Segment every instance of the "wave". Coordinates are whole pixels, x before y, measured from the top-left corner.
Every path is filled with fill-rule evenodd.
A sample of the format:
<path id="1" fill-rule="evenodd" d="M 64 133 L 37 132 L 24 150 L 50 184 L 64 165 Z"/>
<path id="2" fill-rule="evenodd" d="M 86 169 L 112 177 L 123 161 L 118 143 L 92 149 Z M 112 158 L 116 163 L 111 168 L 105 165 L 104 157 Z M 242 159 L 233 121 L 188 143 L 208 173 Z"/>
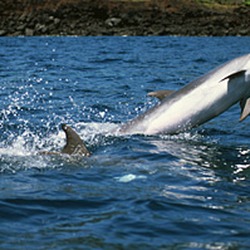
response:
<path id="1" fill-rule="evenodd" d="M 110 162 L 110 157 L 114 157 L 114 162 L 119 162 L 122 158 L 131 163 L 131 160 L 138 158 L 153 159 L 159 160 L 167 157 L 170 162 L 173 158 L 174 165 L 185 164 L 195 166 L 199 166 L 212 169 L 230 169 L 231 172 L 236 174 L 246 171 L 249 167 L 250 151 L 248 147 L 244 146 L 240 147 L 221 145 L 217 139 L 211 136 L 204 135 L 203 131 L 196 130 L 176 135 L 167 135 L 145 136 L 141 135 L 125 136 L 118 135 L 114 132 L 118 129 L 119 124 L 113 123 L 104 123 L 92 122 L 88 123 L 81 122 L 70 124 L 77 132 L 93 154 L 94 161 L 101 161 L 95 165 L 106 164 L 105 161 Z M 65 135 L 58 124 L 54 129 L 44 127 L 42 131 L 33 131 L 28 128 L 18 135 L 14 132 L 9 132 L 9 138 L 5 141 L 0 141 L 0 172 L 7 170 L 16 171 L 20 169 L 39 168 L 53 168 L 57 166 L 62 167 L 69 159 L 68 155 L 64 157 L 52 156 L 41 156 L 38 152 L 45 151 L 55 151 L 59 152 L 65 144 Z"/>

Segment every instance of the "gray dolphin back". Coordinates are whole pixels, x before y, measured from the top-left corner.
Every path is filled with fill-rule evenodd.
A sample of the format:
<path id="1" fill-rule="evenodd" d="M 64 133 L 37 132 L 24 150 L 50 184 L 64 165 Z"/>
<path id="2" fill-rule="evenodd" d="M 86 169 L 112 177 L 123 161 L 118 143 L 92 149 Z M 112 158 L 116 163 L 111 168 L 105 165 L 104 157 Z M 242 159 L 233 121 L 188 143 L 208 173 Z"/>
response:
<path id="1" fill-rule="evenodd" d="M 89 150 L 88 150 L 78 134 L 69 126 L 66 124 L 62 124 L 62 128 L 64 131 L 66 135 L 66 144 L 62 150 L 61 153 L 72 155 L 79 155 L 86 156 L 90 156 L 90 154 Z"/>

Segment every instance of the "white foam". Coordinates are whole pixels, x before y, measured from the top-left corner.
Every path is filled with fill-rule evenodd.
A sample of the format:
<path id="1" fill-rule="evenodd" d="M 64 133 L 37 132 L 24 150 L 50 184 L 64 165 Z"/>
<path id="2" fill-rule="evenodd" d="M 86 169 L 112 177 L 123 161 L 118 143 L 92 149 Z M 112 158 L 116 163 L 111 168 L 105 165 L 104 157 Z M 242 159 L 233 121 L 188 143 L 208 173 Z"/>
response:
<path id="1" fill-rule="evenodd" d="M 119 182 L 127 183 L 133 181 L 137 179 L 145 179 L 148 177 L 141 175 L 128 174 L 120 177 L 115 177 L 115 181 L 116 180 Z"/>

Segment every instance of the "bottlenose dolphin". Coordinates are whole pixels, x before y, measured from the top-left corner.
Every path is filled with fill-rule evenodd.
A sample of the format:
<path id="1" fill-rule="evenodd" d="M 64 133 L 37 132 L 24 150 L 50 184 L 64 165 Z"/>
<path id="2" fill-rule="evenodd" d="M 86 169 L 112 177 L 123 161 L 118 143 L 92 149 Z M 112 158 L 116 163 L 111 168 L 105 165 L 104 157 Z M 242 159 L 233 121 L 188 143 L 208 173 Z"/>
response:
<path id="1" fill-rule="evenodd" d="M 66 135 L 66 144 L 61 151 L 62 152 L 46 152 L 48 151 L 43 152 L 39 152 L 39 154 L 51 155 L 55 155 L 66 154 L 76 156 L 90 156 L 90 152 L 89 151 L 86 147 L 84 143 L 81 139 L 79 135 L 69 126 L 66 124 L 62 124 L 62 128 Z"/>
<path id="2" fill-rule="evenodd" d="M 151 135 L 161 133 L 173 134 L 185 131 L 192 128 L 200 125 L 219 115 L 236 103 L 240 101 L 241 111 L 240 121 L 244 120 L 250 113 L 250 53 L 230 61 L 218 67 L 188 84 L 179 90 L 175 91 L 167 91 L 153 92 L 148 95 L 155 96 L 161 99 L 161 102 L 136 118 L 122 125 L 118 130 L 118 134 L 140 134 Z"/>
<path id="3" fill-rule="evenodd" d="M 62 124 L 62 128 L 64 131 L 66 135 L 66 144 L 62 150 L 61 153 L 65 154 L 76 155 L 90 156 L 90 153 L 83 142 L 78 134 L 69 126 L 65 124 Z"/>

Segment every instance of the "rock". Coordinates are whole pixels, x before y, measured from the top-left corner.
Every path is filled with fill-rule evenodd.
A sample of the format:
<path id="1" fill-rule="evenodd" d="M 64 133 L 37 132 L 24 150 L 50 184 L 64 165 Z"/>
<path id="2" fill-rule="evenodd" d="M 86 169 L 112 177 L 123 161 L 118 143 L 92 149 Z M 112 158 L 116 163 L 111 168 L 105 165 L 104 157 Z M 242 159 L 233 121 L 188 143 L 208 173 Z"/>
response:
<path id="1" fill-rule="evenodd" d="M 19 17 L 19 21 L 25 21 L 26 19 L 26 13 L 24 13 Z"/>
<path id="2" fill-rule="evenodd" d="M 15 29 L 18 31 L 24 31 L 26 27 L 26 24 L 22 24 L 20 25 Z"/>
<path id="3" fill-rule="evenodd" d="M 0 30 L 0 36 L 4 36 L 8 33 L 7 32 L 6 30 Z"/>
<path id="4" fill-rule="evenodd" d="M 247 36 L 248 34 L 248 29 L 240 29 L 238 33 L 239 33 L 240 36 Z"/>
<path id="5" fill-rule="evenodd" d="M 55 18 L 54 20 L 54 24 L 57 25 L 62 21 L 58 18 Z"/>
<path id="6" fill-rule="evenodd" d="M 105 24 L 110 27 L 114 27 L 121 23 L 122 19 L 121 18 L 117 18 L 114 17 L 106 19 Z"/>
<path id="7" fill-rule="evenodd" d="M 53 22 L 54 20 L 54 16 L 49 16 L 49 21 Z"/>
<path id="8" fill-rule="evenodd" d="M 29 28 L 26 28 L 25 31 L 25 36 L 33 36 L 34 34 L 34 30 Z"/>
<path id="9" fill-rule="evenodd" d="M 47 30 L 46 25 L 38 23 L 37 23 L 35 27 L 35 30 L 39 33 L 45 33 Z"/>
<path id="10" fill-rule="evenodd" d="M 4 4 L 0 4 L 0 8 L 4 12 L 0 16 L 0 36 L 31 35 L 167 35 L 222 36 L 237 35 L 246 36 L 250 35 L 250 28 L 249 24 L 250 12 L 250 8 L 241 4 L 233 9 L 211 9 L 202 5 L 188 4 L 196 1 L 186 1 L 182 0 L 174 1 L 164 1 L 172 4 L 164 7 L 159 1 L 149 0 L 151 2 L 155 2 L 156 8 L 146 4 L 142 1 L 114 1 L 109 5 L 105 4 L 106 1 L 80 0 L 68 1 L 60 0 L 68 4 L 61 4 L 57 5 L 52 3 L 59 1 L 50 1 L 49 5 L 43 0 L 30 0 L 28 6 L 20 2 L 28 2 L 19 0 L 20 5 L 7 4 L 15 0 L 8 1 Z M 103 3 L 97 6 L 97 2 Z"/>

